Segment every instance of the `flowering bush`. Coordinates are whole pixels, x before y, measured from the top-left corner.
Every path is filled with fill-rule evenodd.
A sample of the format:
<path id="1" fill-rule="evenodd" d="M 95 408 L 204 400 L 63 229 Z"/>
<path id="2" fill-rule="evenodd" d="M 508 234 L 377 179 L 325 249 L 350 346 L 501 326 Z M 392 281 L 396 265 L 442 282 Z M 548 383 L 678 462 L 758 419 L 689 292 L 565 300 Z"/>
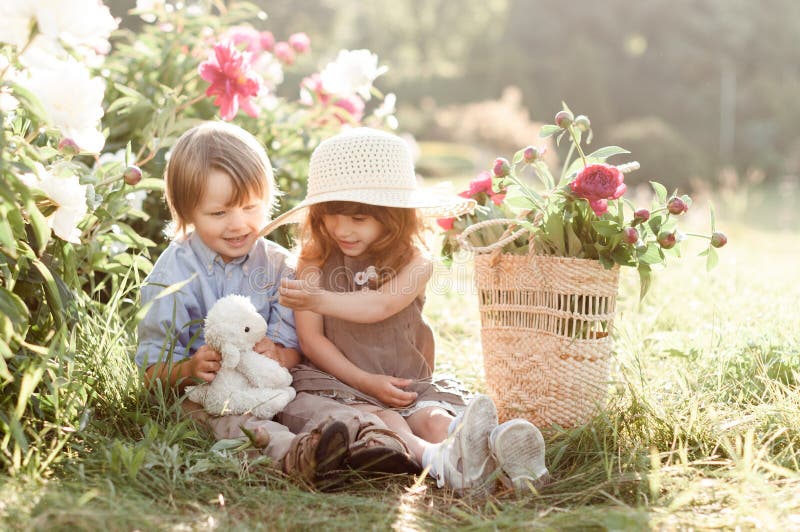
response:
<path id="1" fill-rule="evenodd" d="M 138 283 L 151 268 L 150 253 L 165 245 L 164 228 L 168 216 L 161 197 L 163 168 L 171 146 L 180 134 L 202 119 L 234 120 L 257 136 L 267 147 L 283 195 L 280 209 L 288 209 L 304 195 L 309 154 L 320 140 L 349 125 L 395 126 L 392 94 L 368 114 L 365 101 L 374 96 L 383 99 L 372 83 L 386 70 L 370 51 L 343 51 L 337 60 L 321 67 L 315 98 L 284 99 L 276 94 L 286 68 L 293 68 L 298 55 L 311 53 L 311 41 L 305 33 L 296 33 L 279 42 L 272 33 L 244 23 L 265 19 L 259 8 L 246 2 L 179 2 L 139 0 L 133 12 L 146 23 L 138 33 L 117 29 L 118 23 L 99 0 L 51 1 L 8 0 L 0 3 L 0 271 L 0 426 L 6 436 L 0 444 L 0 461 L 9 472 L 42 471 L 58 457 L 69 437 L 88 422 L 94 400 L 125 387 L 118 382 L 98 393 L 99 379 L 124 379 L 123 375 L 107 375 L 102 357 L 108 356 L 90 323 L 94 320 L 116 350 L 133 341 Z"/>
<path id="2" fill-rule="evenodd" d="M 459 246 L 471 248 L 492 245 L 508 233 L 501 233 L 497 226 L 483 227 L 473 232 L 467 228 L 485 219 L 507 219 L 511 229 L 522 229 L 517 237 L 503 247 L 504 252 L 519 254 L 529 253 L 598 260 L 607 268 L 619 265 L 637 268 L 641 282 L 641 297 L 645 296 L 651 280 L 653 265 L 664 263 L 667 256 L 680 254 L 676 246 L 686 235 L 709 239 L 709 246 L 702 254 L 706 256 L 709 270 L 717 263 L 716 248 L 724 246 L 728 240 L 722 232 L 716 232 L 713 209 L 711 215 L 711 235 L 687 235 L 677 230 L 679 219 L 691 206 L 691 198 L 686 195 L 669 194 L 663 185 L 653 181 L 654 200 L 648 208 L 637 207 L 622 197 L 626 191 L 623 175 L 640 167 L 636 162 L 616 166 L 606 162 L 611 156 L 630 153 L 617 146 L 604 147 L 585 155 L 582 144 L 589 144 L 592 134 L 589 118 L 582 115 L 575 117 L 565 104 L 564 109 L 555 115 L 554 125 L 542 126 L 540 136 L 544 138 L 556 135 L 558 144 L 566 135 L 571 144 L 557 183 L 542 158 L 543 149 L 529 146 L 517 152 L 512 161 L 502 158 L 495 159 L 490 177 L 484 172 L 476 178 L 462 195 L 475 198 L 479 205 L 475 213 L 455 219 L 441 219 L 438 224 L 446 231 L 442 254 L 448 259 Z M 521 179 L 519 172 L 524 167 L 531 168 L 541 183 L 541 187 L 533 187 Z M 462 234 L 465 230 L 471 234 L 465 238 Z"/>

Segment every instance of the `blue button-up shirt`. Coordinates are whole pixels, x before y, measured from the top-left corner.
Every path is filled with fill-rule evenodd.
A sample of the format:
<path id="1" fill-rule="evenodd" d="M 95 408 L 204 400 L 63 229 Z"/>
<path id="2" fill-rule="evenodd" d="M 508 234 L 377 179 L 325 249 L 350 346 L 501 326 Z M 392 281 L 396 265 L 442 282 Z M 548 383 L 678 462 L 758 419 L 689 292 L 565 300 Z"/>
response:
<path id="1" fill-rule="evenodd" d="M 138 347 L 135 358 L 140 367 L 171 359 L 173 363 L 190 356 L 204 343 L 203 320 L 211 306 L 220 298 L 232 294 L 247 295 L 268 324 L 267 338 L 288 348 L 299 349 L 293 313 L 278 303 L 278 290 L 281 277 L 294 278 L 294 269 L 289 265 L 290 253 L 276 243 L 260 238 L 247 255 L 226 263 L 195 234 L 191 232 L 187 237 L 173 241 L 158 259 L 141 292 L 142 305 L 151 304 L 144 318 L 138 326 Z M 165 287 L 185 283 L 175 290 L 169 293 Z"/>

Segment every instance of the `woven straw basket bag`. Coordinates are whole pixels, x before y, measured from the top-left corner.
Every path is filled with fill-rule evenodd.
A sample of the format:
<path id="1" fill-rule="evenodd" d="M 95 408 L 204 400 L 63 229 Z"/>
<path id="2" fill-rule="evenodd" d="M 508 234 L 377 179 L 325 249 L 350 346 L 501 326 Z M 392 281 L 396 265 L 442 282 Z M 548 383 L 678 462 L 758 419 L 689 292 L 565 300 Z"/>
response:
<path id="1" fill-rule="evenodd" d="M 466 243 L 466 235 L 487 225 L 510 222 L 507 220 L 489 220 L 469 227 L 461 236 L 460 242 L 475 252 L 475 273 L 481 321 L 481 337 L 488 392 L 495 402 L 501 419 L 526 418 L 541 428 L 553 426 L 570 427 L 586 423 L 604 402 L 608 385 L 613 342 L 609 334 L 614 318 L 619 276 L 619 266 L 607 270 L 596 260 L 537 255 L 517 255 L 501 253 L 501 247 L 525 232 L 521 230 L 485 248 L 476 248 Z"/>

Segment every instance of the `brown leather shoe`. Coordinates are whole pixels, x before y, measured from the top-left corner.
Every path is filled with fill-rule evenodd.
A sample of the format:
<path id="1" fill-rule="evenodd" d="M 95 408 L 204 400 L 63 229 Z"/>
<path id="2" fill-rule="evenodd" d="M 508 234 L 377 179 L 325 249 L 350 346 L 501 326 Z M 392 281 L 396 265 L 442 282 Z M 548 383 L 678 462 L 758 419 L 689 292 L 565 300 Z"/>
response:
<path id="1" fill-rule="evenodd" d="M 405 442 L 393 431 L 379 427 L 369 426 L 361 429 L 358 434 L 357 439 L 350 448 L 350 455 L 346 463 L 348 467 L 361 472 L 400 474 L 419 474 L 422 470 L 420 464 L 415 460 Z"/>
<path id="2" fill-rule="evenodd" d="M 346 425 L 340 421 L 330 420 L 323 423 L 310 432 L 299 434 L 293 440 L 289 451 L 284 458 L 283 471 L 288 475 L 310 485 L 314 484 L 316 480 L 334 471 L 343 469 L 343 465 L 348 456 L 348 450 L 350 442 L 349 435 Z"/>

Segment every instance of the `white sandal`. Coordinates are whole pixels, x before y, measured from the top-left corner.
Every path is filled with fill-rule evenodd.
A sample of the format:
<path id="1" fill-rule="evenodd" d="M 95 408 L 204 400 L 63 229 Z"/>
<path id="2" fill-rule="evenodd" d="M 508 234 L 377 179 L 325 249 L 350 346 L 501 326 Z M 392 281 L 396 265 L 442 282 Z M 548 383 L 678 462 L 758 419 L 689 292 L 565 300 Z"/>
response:
<path id="1" fill-rule="evenodd" d="M 505 485 L 517 491 L 536 491 L 547 483 L 549 476 L 545 463 L 545 445 L 543 437 L 538 428 L 526 420 L 520 419 L 514 419 L 506 422 L 494 428 L 489 437 L 489 444 L 492 454 L 504 474 L 499 476 Z"/>

